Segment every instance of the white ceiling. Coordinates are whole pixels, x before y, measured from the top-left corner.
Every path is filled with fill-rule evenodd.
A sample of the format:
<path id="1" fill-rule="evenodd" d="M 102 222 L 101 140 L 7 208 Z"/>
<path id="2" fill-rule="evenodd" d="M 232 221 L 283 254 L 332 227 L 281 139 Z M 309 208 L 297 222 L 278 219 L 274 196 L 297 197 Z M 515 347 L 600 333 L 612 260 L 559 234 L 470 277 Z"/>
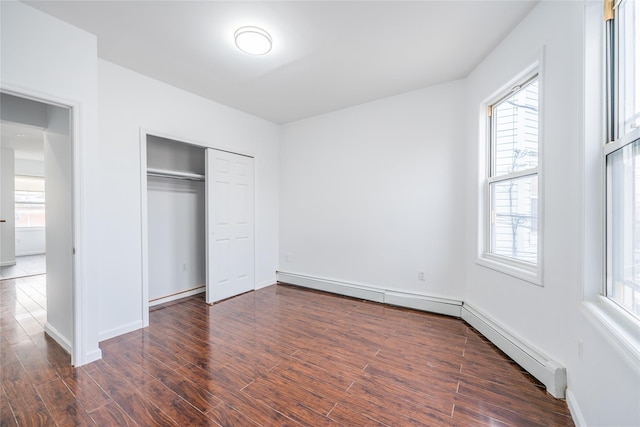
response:
<path id="1" fill-rule="evenodd" d="M 24 1 L 32 6 L 97 35 L 99 57 L 218 102 L 277 123 L 285 123 L 412 90 L 465 77 L 517 24 L 536 4 L 538 0 L 406 1 L 148 1 Z M 233 33 L 239 26 L 258 26 L 267 30 L 273 38 L 273 49 L 268 55 L 257 57 L 242 53 L 233 45 Z"/>

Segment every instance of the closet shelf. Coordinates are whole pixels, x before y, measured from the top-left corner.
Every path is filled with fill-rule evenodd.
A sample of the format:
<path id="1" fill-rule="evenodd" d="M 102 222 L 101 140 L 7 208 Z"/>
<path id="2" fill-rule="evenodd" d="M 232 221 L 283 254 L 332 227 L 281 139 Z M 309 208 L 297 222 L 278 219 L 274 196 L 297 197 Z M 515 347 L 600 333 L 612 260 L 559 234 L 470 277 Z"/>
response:
<path id="1" fill-rule="evenodd" d="M 147 175 L 150 176 L 166 178 L 199 181 L 205 181 L 205 175 L 186 172 L 169 170 L 152 168 L 147 168 Z"/>

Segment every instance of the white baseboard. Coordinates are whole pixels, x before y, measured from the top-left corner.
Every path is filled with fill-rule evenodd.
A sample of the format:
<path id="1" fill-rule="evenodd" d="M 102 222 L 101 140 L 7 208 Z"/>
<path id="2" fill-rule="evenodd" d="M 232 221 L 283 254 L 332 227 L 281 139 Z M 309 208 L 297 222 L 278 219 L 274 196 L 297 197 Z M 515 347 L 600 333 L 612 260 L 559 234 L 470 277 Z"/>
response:
<path id="1" fill-rule="evenodd" d="M 461 311 L 462 303 L 461 301 L 428 296 L 401 292 L 393 291 L 385 291 L 384 298 L 384 302 L 391 305 L 399 306 L 456 317 L 461 317 Z"/>
<path id="2" fill-rule="evenodd" d="M 124 334 L 143 328 L 142 320 L 135 322 L 105 331 L 99 333 L 99 342 L 101 342 L 120 335 Z"/>
<path id="3" fill-rule="evenodd" d="M 85 355 L 85 359 L 83 364 L 87 364 L 97 360 L 100 360 L 102 357 L 102 352 L 99 348 L 95 350 L 90 352 L 89 352 Z"/>
<path id="4" fill-rule="evenodd" d="M 256 290 L 264 288 L 269 286 L 274 285 L 277 283 L 277 280 L 275 279 L 271 280 L 267 280 L 257 284 L 255 288 Z"/>
<path id="5" fill-rule="evenodd" d="M 531 345 L 510 332 L 488 316 L 465 302 L 462 308 L 462 319 L 471 325 L 528 372 L 544 384 L 551 395 L 557 398 L 564 398 L 567 384 L 566 368 L 553 361 Z"/>
<path id="6" fill-rule="evenodd" d="M 462 302 L 454 300 L 396 291 L 391 291 L 370 286 L 301 275 L 292 273 L 282 272 L 277 272 L 278 281 L 299 286 L 366 300 L 441 314 L 460 317 Z"/>
<path id="7" fill-rule="evenodd" d="M 149 301 L 149 307 L 165 303 L 179 299 L 194 295 L 205 292 L 206 288 L 204 285 L 200 287 L 194 288 L 165 297 L 156 299 L 152 301 Z"/>
<path id="8" fill-rule="evenodd" d="M 60 333 L 57 329 L 47 322 L 44 326 L 44 332 L 48 335 L 58 343 L 67 353 L 71 354 L 72 350 L 72 345 L 70 341 Z"/>
<path id="9" fill-rule="evenodd" d="M 45 251 L 39 250 L 40 251 L 26 252 L 16 253 L 16 257 L 25 256 L 41 255 L 45 255 L 46 253 Z"/>
<path id="10" fill-rule="evenodd" d="M 567 389 L 566 394 L 566 401 L 574 423 L 576 427 L 587 427 L 587 423 L 585 422 L 584 417 L 579 407 L 578 403 L 570 389 Z"/>
<path id="11" fill-rule="evenodd" d="M 331 280 L 307 276 L 291 273 L 281 272 L 277 272 L 277 279 L 280 282 L 342 295 L 360 299 L 384 303 L 384 291 L 358 284 L 353 284 Z"/>
<path id="12" fill-rule="evenodd" d="M 0 262 L 0 267 L 5 267 L 12 266 L 16 265 L 16 261 L 15 260 L 13 261 L 8 261 Z"/>

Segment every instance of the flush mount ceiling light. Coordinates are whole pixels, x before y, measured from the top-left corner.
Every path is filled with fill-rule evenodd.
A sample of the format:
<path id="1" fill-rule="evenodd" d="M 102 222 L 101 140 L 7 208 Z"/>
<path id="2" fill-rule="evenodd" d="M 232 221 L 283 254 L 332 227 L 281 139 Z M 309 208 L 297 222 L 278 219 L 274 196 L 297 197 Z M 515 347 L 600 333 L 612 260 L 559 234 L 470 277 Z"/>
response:
<path id="1" fill-rule="evenodd" d="M 251 26 L 246 26 L 238 29 L 234 35 L 236 46 L 243 52 L 254 55 L 263 55 L 269 52 L 272 47 L 272 40 L 270 35 L 264 30 L 260 28 Z"/>

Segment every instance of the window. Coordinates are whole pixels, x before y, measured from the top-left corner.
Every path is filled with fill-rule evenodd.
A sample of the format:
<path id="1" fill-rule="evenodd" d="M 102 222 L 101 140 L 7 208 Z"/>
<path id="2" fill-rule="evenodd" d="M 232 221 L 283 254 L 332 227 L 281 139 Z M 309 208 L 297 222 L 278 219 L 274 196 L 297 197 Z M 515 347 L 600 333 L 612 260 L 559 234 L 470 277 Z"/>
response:
<path id="1" fill-rule="evenodd" d="M 538 245 L 539 185 L 538 181 L 539 167 L 539 140 L 538 136 L 539 122 L 539 78 L 536 74 L 524 80 L 488 107 L 488 147 L 487 188 L 488 204 L 485 258 L 530 272 L 535 274 L 538 264 Z"/>
<path id="2" fill-rule="evenodd" d="M 30 227 L 45 227 L 45 197 L 44 178 L 40 177 L 24 176 L 15 176 L 15 226 L 27 228 Z"/>
<path id="3" fill-rule="evenodd" d="M 621 0 L 616 6 L 613 19 L 609 20 L 607 24 L 609 57 L 608 72 L 608 141 L 604 148 L 606 178 L 606 279 L 605 296 L 634 315 L 640 318 L 640 77 L 640 3 L 630 0 Z"/>

